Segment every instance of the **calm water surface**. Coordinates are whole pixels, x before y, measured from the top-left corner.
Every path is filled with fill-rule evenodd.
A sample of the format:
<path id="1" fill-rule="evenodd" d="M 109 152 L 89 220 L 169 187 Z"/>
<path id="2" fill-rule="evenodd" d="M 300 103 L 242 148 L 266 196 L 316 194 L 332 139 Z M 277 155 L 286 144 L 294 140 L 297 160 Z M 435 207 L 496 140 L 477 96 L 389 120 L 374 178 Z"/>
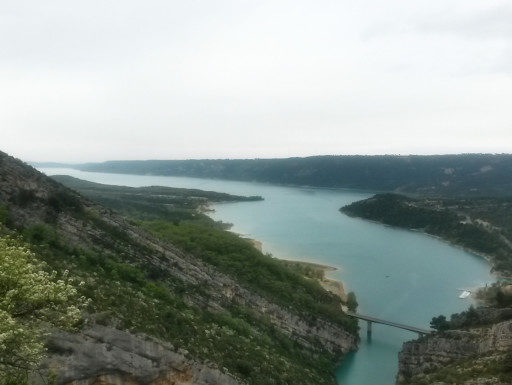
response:
<path id="1" fill-rule="evenodd" d="M 144 176 L 82 172 L 77 170 L 48 168 L 40 170 L 50 175 L 65 174 L 94 182 L 133 186 L 157 185 L 205 189 L 242 195 L 262 195 L 266 200 L 259 202 L 245 202 L 214 205 L 213 219 L 233 223 L 233 231 L 262 241 L 264 250 L 278 257 L 323 263 L 338 268 L 330 277 L 343 281 L 347 290 L 355 291 L 359 305 L 359 312 L 410 325 L 427 328 L 432 316 L 442 314 L 448 315 L 466 309 L 470 304 L 470 300 L 460 300 L 458 289 L 480 286 L 493 281 L 488 264 L 479 257 L 420 233 L 392 228 L 343 215 L 338 210 L 341 206 L 371 196 L 368 192 L 287 187 L 255 183 L 178 177 Z M 397 368 L 397 355 L 403 342 L 417 337 L 414 333 L 374 324 L 372 340 L 366 339 L 366 325 L 361 322 L 361 342 L 359 351 L 348 356 L 336 373 L 337 380 L 344 385 L 394 385 Z"/>

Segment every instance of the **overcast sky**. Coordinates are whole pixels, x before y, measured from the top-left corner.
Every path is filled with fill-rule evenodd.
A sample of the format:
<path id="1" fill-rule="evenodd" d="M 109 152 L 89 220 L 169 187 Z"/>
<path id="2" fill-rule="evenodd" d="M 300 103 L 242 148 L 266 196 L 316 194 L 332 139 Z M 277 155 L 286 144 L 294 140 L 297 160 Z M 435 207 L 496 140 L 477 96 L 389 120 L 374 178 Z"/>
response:
<path id="1" fill-rule="evenodd" d="M 508 0 L 468 0 L 384 1 L 380 0 L 336 1 L 181 0 L 143 1 L 1 0 L 0 5 L 0 149 L 25 160 L 82 162 L 118 159 L 242 158 L 300 156 L 318 154 L 416 154 L 477 152 L 512 152 L 512 2 Z"/>

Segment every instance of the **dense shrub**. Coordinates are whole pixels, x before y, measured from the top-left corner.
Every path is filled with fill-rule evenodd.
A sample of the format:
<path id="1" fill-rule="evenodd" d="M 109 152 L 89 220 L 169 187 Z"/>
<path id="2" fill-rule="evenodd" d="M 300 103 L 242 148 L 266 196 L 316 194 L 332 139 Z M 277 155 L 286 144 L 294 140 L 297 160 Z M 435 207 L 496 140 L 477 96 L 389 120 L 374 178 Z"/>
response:
<path id="1" fill-rule="evenodd" d="M 80 308 L 86 304 L 85 298 L 79 296 L 73 281 L 69 279 L 67 273 L 63 273 L 59 279 L 56 271 L 48 272 L 46 266 L 37 259 L 35 255 L 20 241 L 0 235 L 0 384 L 21 384 L 26 382 L 29 374 L 35 371 L 44 355 L 44 330 L 49 326 L 55 326 L 63 328 L 73 328 L 81 318 Z"/>
<path id="2" fill-rule="evenodd" d="M 247 240 L 241 238 L 237 235 L 223 230 L 194 223 L 184 223 L 177 225 L 166 222 L 147 222 L 142 225 L 157 235 L 190 252 L 256 290 L 262 295 L 281 304 L 288 306 L 298 312 L 308 314 L 312 317 L 317 315 L 324 316 L 355 333 L 357 329 L 357 323 L 341 311 L 341 299 L 325 290 L 314 280 L 308 279 L 283 265 L 278 261 L 260 252 Z"/>

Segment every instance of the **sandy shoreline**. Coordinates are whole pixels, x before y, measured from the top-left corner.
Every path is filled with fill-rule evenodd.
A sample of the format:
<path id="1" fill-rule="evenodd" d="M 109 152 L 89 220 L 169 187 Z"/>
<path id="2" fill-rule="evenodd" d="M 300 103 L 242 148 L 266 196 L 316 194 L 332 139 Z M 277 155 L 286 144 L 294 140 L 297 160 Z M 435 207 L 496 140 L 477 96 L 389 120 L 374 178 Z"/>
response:
<path id="1" fill-rule="evenodd" d="M 338 270 L 338 268 L 327 265 L 311 262 L 289 259 L 275 258 L 281 260 L 310 266 L 313 268 L 323 270 L 323 276 L 320 280 L 315 278 L 324 289 L 338 296 L 345 302 L 347 301 L 347 297 L 344 285 L 342 281 L 337 280 L 327 277 L 327 274 Z M 263 252 L 263 243 L 258 240 L 233 231 L 232 232 L 249 241 L 258 251 Z M 212 208 L 210 202 L 202 207 L 203 213 L 213 212 L 216 211 Z"/>
<path id="2" fill-rule="evenodd" d="M 331 272 L 339 270 L 338 268 L 327 265 L 321 264 L 315 262 L 311 262 L 307 261 L 283 258 L 276 258 L 282 261 L 286 261 L 306 265 L 308 265 L 312 267 L 320 269 L 326 272 Z M 258 242 L 261 244 L 261 242 L 257 241 Z"/>
<path id="3" fill-rule="evenodd" d="M 253 245 L 255 248 L 261 252 L 263 251 L 262 248 L 262 242 L 252 238 L 243 238 L 249 240 Z"/>
<path id="4" fill-rule="evenodd" d="M 321 279 L 311 278 L 312 279 L 316 279 L 323 288 L 328 291 L 340 297 L 344 301 L 348 300 L 347 299 L 345 288 L 343 282 L 325 276 L 329 273 L 339 270 L 338 268 L 327 265 L 307 261 L 290 259 L 280 258 L 275 258 L 280 260 L 304 266 L 308 266 L 315 269 L 319 269 L 323 271 L 323 276 Z M 254 247 L 260 251 L 262 251 L 263 247 L 263 243 L 259 240 L 242 236 L 244 235 L 238 234 L 245 239 L 249 240 L 254 246 Z"/>

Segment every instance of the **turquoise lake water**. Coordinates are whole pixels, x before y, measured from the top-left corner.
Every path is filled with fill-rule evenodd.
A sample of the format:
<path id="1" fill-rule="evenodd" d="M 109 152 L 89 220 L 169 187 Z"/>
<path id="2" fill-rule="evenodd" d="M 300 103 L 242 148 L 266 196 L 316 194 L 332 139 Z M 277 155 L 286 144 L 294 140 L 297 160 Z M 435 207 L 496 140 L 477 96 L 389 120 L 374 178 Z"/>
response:
<path id="1" fill-rule="evenodd" d="M 156 185 L 203 189 L 242 195 L 262 195 L 265 201 L 216 204 L 212 218 L 234 224 L 232 230 L 263 242 L 263 249 L 277 257 L 322 263 L 338 268 L 328 276 L 343 281 L 347 291 L 355 291 L 359 305 L 358 312 L 400 323 L 427 328 L 432 317 L 441 314 L 449 315 L 466 309 L 471 303 L 469 299 L 463 300 L 458 298 L 460 288 L 466 289 L 484 285 L 495 280 L 486 261 L 477 256 L 421 233 L 393 228 L 343 215 L 337 210 L 344 205 L 372 196 L 367 192 L 279 186 L 257 183 L 178 177 L 150 176 L 82 172 L 77 170 L 49 168 L 40 170 L 49 175 L 64 174 L 95 182 L 132 186 Z M 347 357 L 336 373 L 339 383 L 345 385 L 394 385 L 397 368 L 397 356 L 404 341 L 417 338 L 413 333 L 374 323 L 371 341 L 367 339 L 365 323 L 361 323 L 361 348 Z"/>

